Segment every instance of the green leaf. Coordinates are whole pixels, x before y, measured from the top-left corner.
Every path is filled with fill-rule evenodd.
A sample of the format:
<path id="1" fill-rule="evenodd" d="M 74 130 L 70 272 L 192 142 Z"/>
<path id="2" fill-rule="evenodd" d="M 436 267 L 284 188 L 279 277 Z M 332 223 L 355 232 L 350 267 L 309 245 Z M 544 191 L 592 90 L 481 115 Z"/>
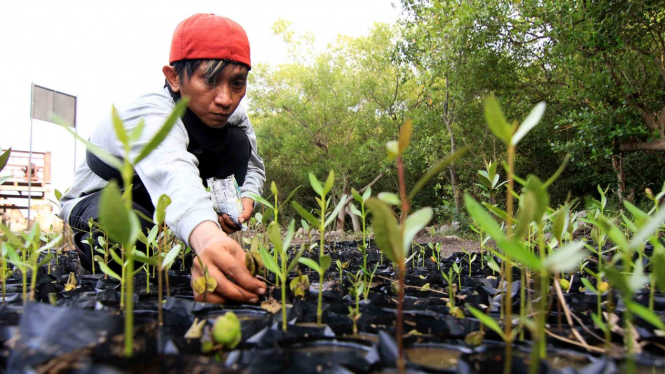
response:
<path id="1" fill-rule="evenodd" d="M 131 132 L 129 136 L 129 141 L 131 142 L 135 142 L 139 140 L 145 126 L 145 122 L 144 118 L 140 118 L 137 124 Z"/>
<path id="2" fill-rule="evenodd" d="M 552 233 L 554 238 L 555 238 L 560 242 L 562 242 L 563 236 L 567 231 L 568 226 L 570 217 L 570 210 L 567 202 L 554 214 L 554 221 L 552 227 Z"/>
<path id="3" fill-rule="evenodd" d="M 543 217 L 549 206 L 549 196 L 546 191 L 542 183 L 539 178 L 533 175 L 529 175 L 527 179 L 526 189 L 533 192 L 535 196 L 536 200 L 536 207 L 533 219 L 536 223 L 540 223 Z"/>
<path id="4" fill-rule="evenodd" d="M 362 197 L 362 202 L 364 202 L 371 197 L 371 191 L 372 193 L 371 187 L 367 187 L 367 188 L 363 194 Z"/>
<path id="5" fill-rule="evenodd" d="M 330 170 L 329 174 L 325 183 L 323 191 L 323 195 L 327 195 L 332 189 L 334 182 L 335 177 L 334 172 L 333 170 Z"/>
<path id="6" fill-rule="evenodd" d="M 469 214 L 480 227 L 484 231 L 488 233 L 495 241 L 503 240 L 505 236 L 499 225 L 480 204 L 473 199 L 469 194 L 465 194 L 464 199 L 466 208 Z"/>
<path id="7" fill-rule="evenodd" d="M 582 260 L 587 257 L 587 252 L 583 249 L 586 243 L 579 241 L 581 242 L 569 242 L 562 246 L 560 249 L 551 251 L 549 256 L 544 261 L 544 265 L 550 273 L 562 272 L 566 272 L 578 267 Z"/>
<path id="8" fill-rule="evenodd" d="M 321 272 L 324 272 L 328 270 L 332 263 L 332 259 L 330 255 L 324 255 L 320 257 L 320 260 Z"/>
<path id="9" fill-rule="evenodd" d="M 290 193 L 286 200 L 281 204 L 280 203 L 280 207 L 284 205 L 288 204 L 289 201 L 294 197 L 296 193 L 302 186 L 298 186 Z"/>
<path id="10" fill-rule="evenodd" d="M 123 145 L 128 146 L 129 142 L 128 136 L 122 120 L 118 114 L 117 109 L 112 105 L 112 114 L 111 112 L 113 126 L 115 131 L 115 133 L 118 139 Z"/>
<path id="11" fill-rule="evenodd" d="M 602 319 L 599 315 L 595 313 L 591 313 L 591 317 L 595 325 L 595 326 L 604 331 L 606 329 L 606 325 Z"/>
<path id="12" fill-rule="evenodd" d="M 398 145 L 398 155 L 402 155 L 408 146 L 410 142 L 412 131 L 412 123 L 410 119 L 407 119 L 401 127 L 400 130 Z"/>
<path id="13" fill-rule="evenodd" d="M 297 203 L 298 202 L 293 201 L 291 204 L 294 209 L 314 227 L 318 227 L 320 224 L 319 220 Z"/>
<path id="14" fill-rule="evenodd" d="M 625 225 L 632 233 L 635 233 L 640 230 L 639 229 L 631 220 L 622 213 L 621 212 L 621 216 Z"/>
<path id="15" fill-rule="evenodd" d="M 572 155 L 570 154 L 566 154 L 563 161 L 559 167 L 555 172 L 543 185 L 544 188 L 546 188 L 552 184 L 560 175 L 565 169 L 565 168 L 572 157 Z"/>
<path id="16" fill-rule="evenodd" d="M 51 259 L 53 258 L 52 253 L 49 252 L 37 265 L 38 268 L 50 262 Z"/>
<path id="17" fill-rule="evenodd" d="M 163 141 L 174 126 L 177 120 L 181 118 L 186 110 L 190 98 L 184 97 L 177 102 L 173 110 L 162 126 L 153 137 L 143 148 L 138 156 L 133 161 L 133 165 L 136 165 L 151 153 Z"/>
<path id="18" fill-rule="evenodd" d="M 179 254 L 181 249 L 181 245 L 179 244 L 172 247 L 165 257 L 162 262 L 161 269 L 162 270 L 166 268 L 169 268 L 175 260 Z"/>
<path id="19" fill-rule="evenodd" d="M 0 185 L 1 185 L 14 176 L 11 175 L 6 175 L 8 176 L 0 177 Z"/>
<path id="20" fill-rule="evenodd" d="M 378 246 L 384 254 L 390 261 L 395 262 L 404 258 L 401 236 L 395 217 L 391 209 L 384 203 L 376 198 L 371 198 L 367 200 L 366 205 L 372 213 L 373 217 L 373 226 L 375 233 L 375 240 Z"/>
<path id="21" fill-rule="evenodd" d="M 0 171 L 3 170 L 7 163 L 11 153 L 11 147 L 1 154 L 0 156 Z"/>
<path id="22" fill-rule="evenodd" d="M 253 200 L 260 203 L 269 208 L 274 209 L 273 205 L 265 199 L 259 195 L 254 193 L 250 193 L 252 192 L 248 193 L 247 192 L 247 196 L 251 198 Z"/>
<path id="23" fill-rule="evenodd" d="M 632 250 L 640 246 L 645 242 L 652 236 L 657 235 L 657 231 L 665 220 L 665 206 L 661 206 L 657 213 L 652 216 L 640 229 L 632 238 L 629 245 Z"/>
<path id="24" fill-rule="evenodd" d="M 522 238 L 524 234 L 533 221 L 536 213 L 537 205 L 537 198 L 534 192 L 529 190 L 525 190 L 522 195 L 519 202 L 519 210 L 514 231 L 514 236 L 518 238 Z"/>
<path id="25" fill-rule="evenodd" d="M 156 238 L 159 231 L 159 227 L 155 225 L 155 226 L 152 227 L 146 239 L 148 244 L 153 245 L 151 246 L 156 246 Z M 100 243 L 100 245 L 102 245 L 103 246 L 104 245 Z M 98 237 L 101 238 L 103 237 Z"/>
<path id="26" fill-rule="evenodd" d="M 111 277 L 120 281 L 122 281 L 122 278 L 104 263 L 102 262 L 98 262 L 100 269 L 103 273 Z"/>
<path id="27" fill-rule="evenodd" d="M 587 278 L 582 277 L 581 280 L 585 287 L 586 288 L 592 292 L 596 294 L 598 294 L 598 291 L 591 283 Z"/>
<path id="28" fill-rule="evenodd" d="M 638 316 L 655 327 L 660 330 L 665 330 L 665 325 L 658 315 L 646 307 L 636 302 L 624 300 L 626 307 Z"/>
<path id="29" fill-rule="evenodd" d="M 425 207 L 413 213 L 406 218 L 404 225 L 404 229 L 402 241 L 403 249 L 403 256 L 407 257 L 413 239 L 417 234 L 421 230 L 430 222 L 433 216 L 433 210 L 429 207 Z"/>
<path id="30" fill-rule="evenodd" d="M 322 273 L 321 268 L 314 260 L 304 257 L 298 258 L 298 262 L 310 268 L 320 274 Z"/>
<path id="31" fill-rule="evenodd" d="M 540 102 L 535 106 L 525 120 L 521 124 L 512 137 L 511 145 L 517 145 L 522 138 L 539 123 L 544 113 L 546 106 L 545 102 Z"/>
<path id="32" fill-rule="evenodd" d="M 489 212 L 493 214 L 499 218 L 505 221 L 507 217 L 507 213 L 503 210 L 497 207 L 486 202 L 482 202 L 482 206 L 486 208 Z"/>
<path id="33" fill-rule="evenodd" d="M 53 247 L 58 244 L 61 240 L 62 239 L 62 235 L 58 235 L 47 243 L 39 248 L 36 252 L 39 253 L 47 249 L 49 249 Z"/>
<path id="34" fill-rule="evenodd" d="M 389 192 L 380 192 L 377 196 L 379 200 L 383 201 L 383 202 L 397 206 L 401 206 L 401 200 L 399 196 L 397 194 Z"/>
<path id="35" fill-rule="evenodd" d="M 260 248 L 260 255 L 266 268 L 273 273 L 278 276 L 281 276 L 281 271 L 279 266 L 275 261 L 273 257 L 267 252 L 265 248 L 261 247 L 263 248 Z"/>
<path id="36" fill-rule="evenodd" d="M 307 246 L 303 243 L 298 251 L 289 265 L 287 269 L 287 274 L 291 272 L 295 267 L 299 261 L 303 253 Z"/>
<path id="37" fill-rule="evenodd" d="M 61 200 L 62 196 L 62 191 L 61 193 L 58 189 L 54 189 L 54 196 L 55 196 L 57 201 L 59 202 Z M 2 169 L 1 167 L 0 170 Z"/>
<path id="38" fill-rule="evenodd" d="M 352 188 L 351 193 L 355 200 L 359 203 L 363 203 L 363 198 L 356 190 Z"/>
<path id="39" fill-rule="evenodd" d="M 146 254 L 140 251 L 136 250 L 134 250 L 132 255 L 132 259 L 139 262 L 153 266 L 157 266 L 158 264 L 157 258 L 155 257 L 152 258 L 147 256 Z"/>
<path id="40" fill-rule="evenodd" d="M 399 157 L 399 143 L 396 141 L 388 141 L 386 144 L 387 158 L 388 162 L 394 160 L 398 155 Z"/>
<path id="41" fill-rule="evenodd" d="M 0 224 L 0 228 L 7 239 L 14 247 L 19 248 L 23 246 L 23 241 L 18 237 L 6 226 L 1 223 Z"/>
<path id="42" fill-rule="evenodd" d="M 632 294 L 636 293 L 640 289 L 649 282 L 648 278 L 644 273 L 643 269 L 643 265 L 641 261 L 636 261 L 636 263 L 632 271 L 632 272 L 628 278 L 628 285 L 630 288 Z"/>
<path id="43" fill-rule="evenodd" d="M 498 102 L 494 96 L 488 96 L 485 100 L 485 118 L 491 131 L 506 145 L 510 145 L 513 129 L 506 119 L 502 111 Z"/>
<path id="44" fill-rule="evenodd" d="M 465 306 L 469 312 L 482 323 L 489 328 L 499 335 L 506 341 L 506 336 L 504 332 L 495 320 L 486 314 L 479 310 L 469 305 Z"/>
<path id="45" fill-rule="evenodd" d="M 304 230 L 304 231 L 309 232 L 310 228 L 310 227 L 306 220 L 305 219 L 301 219 L 301 225 Z"/>
<path id="46" fill-rule="evenodd" d="M 621 230 L 615 226 L 612 222 L 602 215 L 597 216 L 597 222 L 600 228 L 602 228 L 607 234 L 610 239 L 624 251 L 629 251 L 631 246 L 629 244 Z"/>
<path id="47" fill-rule="evenodd" d="M 407 197 L 407 201 L 412 201 L 416 195 L 433 177 L 437 175 L 446 167 L 450 165 L 457 159 L 464 155 L 468 150 L 468 146 L 466 146 L 461 148 L 454 153 L 442 160 L 437 162 L 433 167 L 429 169 L 427 173 L 419 179 L 410 192 Z"/>
<path id="48" fill-rule="evenodd" d="M 310 183 L 315 192 L 319 195 L 324 195 L 323 192 L 324 191 L 322 185 L 313 173 L 309 173 L 309 177 Z"/>
<path id="49" fill-rule="evenodd" d="M 273 245 L 274 249 L 277 253 L 282 254 L 284 250 L 279 224 L 275 222 L 271 222 L 268 227 L 267 230 L 268 237 L 270 241 Z"/>
<path id="50" fill-rule="evenodd" d="M 157 203 L 156 212 L 155 210 L 156 218 L 156 224 L 160 226 L 164 225 L 165 216 L 167 207 L 171 204 L 172 201 L 168 195 L 162 194 L 159 198 Z"/>
<path id="51" fill-rule="evenodd" d="M 270 189 L 273 195 L 274 196 L 278 196 L 278 190 L 275 181 L 272 181 L 271 184 Z"/>
<path id="52" fill-rule="evenodd" d="M 631 203 L 627 200 L 624 200 L 624 205 L 629 212 L 631 213 L 634 218 L 636 223 L 641 222 L 649 218 L 649 215 Z"/>
<path id="53" fill-rule="evenodd" d="M 282 247 L 283 245 L 283 253 L 286 253 L 295 233 L 295 220 L 291 220 L 286 232 L 283 242 Z"/>
<path id="54" fill-rule="evenodd" d="M 350 206 L 350 212 L 359 217 L 362 217 L 362 212 L 359 211 L 353 203 L 351 203 Z"/>
<path id="55" fill-rule="evenodd" d="M 497 243 L 500 249 L 511 259 L 520 263 L 526 268 L 536 272 L 539 272 L 545 269 L 543 264 L 538 257 L 533 254 L 525 247 L 523 242 L 517 239 L 515 240 L 504 239 Z"/>
<path id="56" fill-rule="evenodd" d="M 332 221 L 337 219 L 339 213 L 345 204 L 347 199 L 347 194 L 346 196 L 345 194 L 341 196 L 340 200 L 337 205 L 325 221 L 324 226 L 325 227 L 329 226 Z"/>
<path id="57" fill-rule="evenodd" d="M 109 252 L 112 258 L 117 264 L 122 266 L 123 264 L 122 259 L 113 249 L 109 248 Z"/>
<path id="58" fill-rule="evenodd" d="M 121 243 L 126 248 L 132 248 L 137 239 L 140 228 L 140 224 L 137 217 L 132 211 L 127 209 L 121 198 L 120 191 L 116 182 L 112 181 L 101 191 L 100 204 L 100 222 L 102 226 L 112 240 L 117 243 Z"/>

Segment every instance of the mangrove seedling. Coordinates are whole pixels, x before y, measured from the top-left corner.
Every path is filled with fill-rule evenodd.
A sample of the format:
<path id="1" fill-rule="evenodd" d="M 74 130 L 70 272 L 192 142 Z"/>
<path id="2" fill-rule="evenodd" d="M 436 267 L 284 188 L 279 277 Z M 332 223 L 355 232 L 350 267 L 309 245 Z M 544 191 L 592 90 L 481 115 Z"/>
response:
<path id="1" fill-rule="evenodd" d="M 314 174 L 309 173 L 309 177 L 310 183 L 313 189 L 319 196 L 314 198 L 319 206 L 319 216 L 318 218 L 294 201 L 292 203 L 293 208 L 306 220 L 314 227 L 318 227 L 320 239 L 319 262 L 316 267 L 311 266 L 314 261 L 306 258 L 301 259 L 306 261 L 302 263 L 319 273 L 319 288 L 317 310 L 317 323 L 322 324 L 322 305 L 323 279 L 325 271 L 330 267 L 332 260 L 329 256 L 324 254 L 325 244 L 325 229 L 336 219 L 339 212 L 346 203 L 346 195 L 342 195 L 337 205 L 329 215 L 326 214 L 329 206 L 329 201 L 326 197 L 333 187 L 334 183 L 334 173 L 331 169 L 323 186 Z"/>
<path id="2" fill-rule="evenodd" d="M 339 280 L 341 286 L 343 283 L 343 270 L 347 268 L 349 264 L 348 262 L 343 263 L 339 260 L 336 260 L 335 264 L 336 264 L 337 269 L 339 272 Z"/>
<path id="3" fill-rule="evenodd" d="M 453 269 L 449 268 L 447 274 L 443 271 L 440 272 L 444 280 L 446 280 L 448 287 L 449 305 L 448 305 L 451 311 L 455 306 L 455 297 L 454 286 Z"/>
<path id="4" fill-rule="evenodd" d="M 472 263 L 476 260 L 477 256 L 475 253 L 473 255 L 463 247 L 462 246 L 462 250 L 467 256 L 467 258 L 469 270 L 469 277 L 471 277 L 472 273 Z"/>
<path id="5" fill-rule="evenodd" d="M 412 241 L 418 232 L 428 225 L 433 215 L 433 209 L 428 207 L 423 208 L 409 215 L 411 201 L 422 188 L 436 175 L 465 153 L 467 149 L 463 148 L 436 164 L 418 181 L 407 195 L 404 165 L 402 157 L 410 141 L 412 129 L 411 121 L 407 120 L 401 127 L 398 141 L 392 141 L 387 144 L 388 160 L 396 160 L 399 186 L 399 194 L 381 192 L 377 198 L 369 198 L 365 203 L 373 215 L 373 226 L 376 242 L 383 254 L 391 261 L 397 265 L 398 281 L 397 319 L 396 324 L 396 336 L 398 348 L 397 365 L 399 372 L 403 373 L 405 369 L 403 342 L 403 316 L 402 312 L 404 295 L 404 277 L 406 270 L 405 261 L 410 250 Z M 400 213 L 399 224 L 392 210 L 387 204 L 395 205 L 400 207 Z"/>
<path id="6" fill-rule="evenodd" d="M 462 290 L 461 289 L 461 271 L 462 269 L 461 264 L 460 266 L 458 262 L 454 262 L 456 263 L 453 263 L 452 269 L 455 273 L 457 275 L 458 285 L 458 289 Z"/>
<path id="7" fill-rule="evenodd" d="M 260 248 L 260 254 L 266 268 L 276 275 L 277 281 L 281 284 L 282 328 L 285 333 L 287 330 L 286 302 L 286 283 L 288 275 L 296 266 L 305 248 L 304 244 L 297 253 L 291 263 L 288 263 L 288 248 L 293 238 L 295 230 L 295 221 L 291 220 L 284 238 L 282 239 L 280 228 L 277 222 L 271 222 L 267 230 L 268 237 L 274 248 L 274 250 L 279 256 L 279 263 L 269 254 L 265 248 Z"/>
<path id="8" fill-rule="evenodd" d="M 359 296 L 363 293 L 365 285 L 363 279 L 363 274 L 360 270 L 355 274 L 347 274 L 348 278 L 352 285 L 351 289 L 351 293 L 355 300 L 355 309 L 351 306 L 348 307 L 349 311 L 349 317 L 353 322 L 353 334 L 356 335 L 358 334 L 357 323 L 361 316 L 359 309 Z"/>
<path id="9" fill-rule="evenodd" d="M 366 278 L 365 278 L 363 290 L 363 296 L 364 300 L 367 300 L 371 289 L 374 276 L 379 265 L 380 264 L 376 263 L 372 271 L 368 272 L 366 268 L 361 268 Z"/>
<path id="10" fill-rule="evenodd" d="M 297 191 L 301 186 L 296 187 L 289 195 L 285 201 L 280 205 L 278 198 L 279 192 L 275 182 L 273 181 L 271 184 L 271 191 L 274 198 L 274 203 L 271 203 L 262 197 L 254 193 L 249 193 L 248 196 L 253 199 L 253 200 L 262 204 L 267 208 L 274 213 L 274 222 L 278 223 L 279 213 L 283 206 L 289 202 L 293 197 Z M 278 259 L 278 253 L 273 253 L 273 257 L 276 263 Z M 264 226 L 267 222 L 263 222 Z"/>
<path id="11" fill-rule="evenodd" d="M 367 213 L 365 207 L 365 203 L 371 196 L 371 187 L 367 187 L 367 188 L 362 195 L 354 189 L 352 189 L 352 195 L 355 200 L 360 204 L 361 209 L 359 211 L 352 202 L 350 205 L 351 212 L 360 218 L 362 223 L 362 227 L 363 241 L 360 249 L 363 256 L 363 267 L 367 268 L 367 234 L 366 223 Z"/>
<path id="12" fill-rule="evenodd" d="M 659 240 L 661 226 L 665 220 L 665 210 L 662 206 L 653 216 L 647 216 L 635 223 L 637 230 L 629 241 L 617 226 L 603 216 L 599 216 L 597 220 L 612 241 L 619 247 L 620 255 L 613 258 L 612 262 L 604 265 L 602 270 L 609 281 L 611 286 L 618 291 L 621 298 L 626 307 L 624 315 L 625 344 L 627 348 L 627 370 L 630 374 L 636 372 L 634 353 L 633 331 L 634 327 L 633 316 L 637 315 L 660 330 L 665 330 L 665 324 L 653 310 L 638 303 L 633 300 L 635 293 L 648 283 L 649 279 L 644 273 L 643 264 L 641 258 L 633 263 L 632 259 L 636 251 L 641 251 L 646 241 L 654 243 L 657 248 L 654 252 L 654 260 L 657 265 L 664 265 L 665 254 Z M 655 265 L 657 282 L 662 289 L 665 284 L 665 273 L 660 267 Z M 621 268 L 617 263 L 620 259 Z"/>

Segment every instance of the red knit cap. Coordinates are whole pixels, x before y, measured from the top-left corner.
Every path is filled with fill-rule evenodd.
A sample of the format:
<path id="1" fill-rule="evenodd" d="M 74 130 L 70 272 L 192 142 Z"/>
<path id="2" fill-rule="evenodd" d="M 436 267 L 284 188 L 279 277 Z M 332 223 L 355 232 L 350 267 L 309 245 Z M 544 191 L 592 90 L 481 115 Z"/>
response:
<path id="1" fill-rule="evenodd" d="M 249 41 L 243 28 L 238 24 L 230 19 L 212 14 L 196 14 L 181 22 L 174 31 L 170 52 L 169 63 L 182 60 L 199 59 L 229 60 L 245 64 L 251 68 Z"/>

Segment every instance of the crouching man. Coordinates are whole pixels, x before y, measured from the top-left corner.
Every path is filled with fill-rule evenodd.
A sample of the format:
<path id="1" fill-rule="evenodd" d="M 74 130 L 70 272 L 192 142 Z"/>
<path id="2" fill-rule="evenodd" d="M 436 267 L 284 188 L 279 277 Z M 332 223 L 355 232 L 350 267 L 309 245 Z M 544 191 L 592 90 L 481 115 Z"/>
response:
<path id="1" fill-rule="evenodd" d="M 153 216 L 157 200 L 163 193 L 173 200 L 166 213 L 166 222 L 176 236 L 191 247 L 217 283 L 217 288 L 206 296 L 206 301 L 220 303 L 230 300 L 254 303 L 265 291 L 266 285 L 252 276 L 245 267 L 245 253 L 237 243 L 225 235 L 240 229 L 228 216 L 217 214 L 204 184 L 208 177 L 224 178 L 234 174 L 240 188 L 244 211 L 239 221 L 248 221 L 253 209 L 253 201 L 246 195 L 250 193 L 261 194 L 265 178 L 264 164 L 257 152 L 256 137 L 245 111 L 239 104 L 246 92 L 247 77 L 251 67 L 249 41 L 243 28 L 232 20 L 212 14 L 197 14 L 180 23 L 174 32 L 168 65 L 162 68 L 167 83 L 163 89 L 141 97 L 118 112 L 129 134 L 142 119 L 145 124 L 141 138 L 134 144 L 130 154 L 135 157 L 162 125 L 181 97 L 189 97 L 188 109 L 159 146 L 146 158 L 137 165 L 133 188 L 133 208 L 149 217 Z M 72 188 L 62 198 L 61 217 L 75 230 L 75 242 L 82 266 L 90 271 L 95 266 L 93 249 L 86 243 L 89 235 L 88 220 L 98 220 L 101 191 L 111 179 L 121 180 L 119 172 L 88 152 L 84 161 L 77 167 Z M 116 137 L 110 115 L 97 126 L 90 138 L 91 142 L 117 156 L 123 155 L 122 143 Z M 192 269 L 192 280 L 203 276 L 203 270 L 195 258 Z M 142 230 L 146 232 L 153 224 L 141 219 Z M 195 293 L 195 298 L 201 302 L 204 296 Z"/>

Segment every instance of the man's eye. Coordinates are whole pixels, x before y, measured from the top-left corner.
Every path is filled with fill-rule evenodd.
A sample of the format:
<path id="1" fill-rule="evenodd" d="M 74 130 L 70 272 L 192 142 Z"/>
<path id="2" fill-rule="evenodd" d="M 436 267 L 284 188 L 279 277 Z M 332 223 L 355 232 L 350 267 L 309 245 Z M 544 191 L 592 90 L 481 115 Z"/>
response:
<path id="1" fill-rule="evenodd" d="M 245 85 L 246 84 L 245 81 L 236 81 L 233 83 L 234 87 L 239 88 L 243 88 Z"/>

